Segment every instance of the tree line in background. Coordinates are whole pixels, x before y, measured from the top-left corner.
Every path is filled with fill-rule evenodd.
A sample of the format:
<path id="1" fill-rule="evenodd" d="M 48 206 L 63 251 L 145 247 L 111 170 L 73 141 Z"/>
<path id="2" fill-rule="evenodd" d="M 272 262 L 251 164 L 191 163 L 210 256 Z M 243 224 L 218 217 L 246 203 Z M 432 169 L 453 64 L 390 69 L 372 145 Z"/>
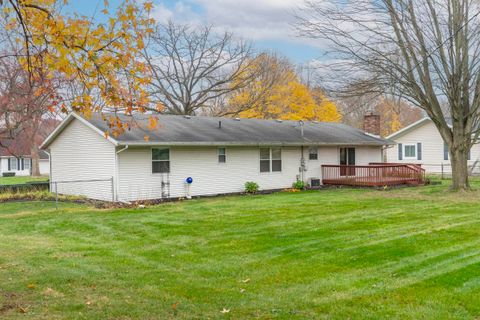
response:
<path id="1" fill-rule="evenodd" d="M 150 17 L 153 3 L 127 0 L 112 9 L 106 0 L 93 17 L 74 14 L 65 9 L 67 1 L 43 0 L 32 2 L 16 0 L 0 0 L 2 9 L 0 23 L 0 147 L 10 148 L 12 139 L 22 136 L 33 142 L 30 152 L 33 159 L 32 174 L 38 174 L 38 152 L 40 128 L 65 113 L 75 111 L 88 116 L 93 112 L 104 112 L 110 129 L 105 135 L 120 135 L 132 124 L 119 121 L 118 113 L 151 113 L 151 130 L 156 126 L 155 115 L 160 113 L 293 120 L 343 121 L 360 128 L 365 111 L 374 111 L 381 114 L 390 125 L 384 126 L 384 135 L 388 134 L 417 119 L 420 114 L 408 104 L 391 99 L 365 96 L 363 100 L 342 98 L 334 101 L 329 98 L 319 82 L 305 80 L 303 76 L 289 60 L 270 52 L 255 52 L 250 43 L 237 38 L 232 33 L 219 31 L 211 26 L 192 26 L 172 23 L 158 24 Z M 369 101 L 363 105 L 358 101 Z"/>

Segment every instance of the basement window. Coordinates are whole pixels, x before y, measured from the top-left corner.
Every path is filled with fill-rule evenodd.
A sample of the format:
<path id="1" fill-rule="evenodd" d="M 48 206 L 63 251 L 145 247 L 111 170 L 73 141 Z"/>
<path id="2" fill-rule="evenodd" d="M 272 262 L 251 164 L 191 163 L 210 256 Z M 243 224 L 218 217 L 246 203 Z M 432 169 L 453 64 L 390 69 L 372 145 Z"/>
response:
<path id="1" fill-rule="evenodd" d="M 167 148 L 153 148 L 152 151 L 152 173 L 168 173 L 170 172 L 170 168 L 169 149 Z"/>

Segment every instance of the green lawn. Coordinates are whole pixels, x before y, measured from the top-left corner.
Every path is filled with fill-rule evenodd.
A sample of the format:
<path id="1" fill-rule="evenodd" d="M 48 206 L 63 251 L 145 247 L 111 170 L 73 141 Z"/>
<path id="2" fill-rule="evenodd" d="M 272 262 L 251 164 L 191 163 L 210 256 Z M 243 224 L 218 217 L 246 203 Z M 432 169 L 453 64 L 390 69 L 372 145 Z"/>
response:
<path id="1" fill-rule="evenodd" d="M 386 191 L 342 189 L 254 196 L 214 198 L 167 204 L 145 209 L 102 210 L 64 203 L 57 212 L 52 203 L 9 203 L 0 205 L 0 319 L 244 319 L 249 318 L 272 319 L 480 319 L 480 192 L 449 194 L 443 185 Z"/>
<path id="2" fill-rule="evenodd" d="M 4 177 L 0 176 L 0 185 L 8 185 L 19 184 L 23 184 L 34 181 L 40 182 L 41 181 L 48 181 L 48 176 L 33 177 L 31 176 L 24 176 Z"/>

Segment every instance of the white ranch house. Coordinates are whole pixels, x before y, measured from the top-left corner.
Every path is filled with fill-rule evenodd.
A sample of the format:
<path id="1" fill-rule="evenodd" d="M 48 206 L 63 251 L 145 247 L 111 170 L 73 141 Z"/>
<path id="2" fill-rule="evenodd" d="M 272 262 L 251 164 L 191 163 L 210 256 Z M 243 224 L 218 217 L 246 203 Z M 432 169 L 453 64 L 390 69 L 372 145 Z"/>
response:
<path id="1" fill-rule="evenodd" d="M 386 161 L 394 163 L 412 163 L 421 164 L 426 171 L 432 173 L 451 173 L 451 166 L 449 158 L 448 146 L 444 142 L 439 132 L 430 118 L 424 118 L 406 127 L 387 137 L 387 139 L 394 141 L 396 144 L 386 150 Z M 468 163 L 471 172 L 480 173 L 480 144 L 475 144 L 470 151 Z"/>
<path id="2" fill-rule="evenodd" d="M 32 160 L 30 155 L 13 155 L 6 150 L 0 150 L 0 177 L 4 173 L 10 172 L 11 173 L 15 173 L 15 176 L 27 176 L 31 175 L 32 168 L 31 167 Z M 43 151 L 39 151 L 39 169 L 41 175 L 48 175 L 50 170 L 48 154 Z"/>
<path id="3" fill-rule="evenodd" d="M 345 125 L 336 123 L 309 122 L 160 115 L 158 128 L 152 131 L 146 130 L 149 115 L 121 116 L 123 121 L 139 124 L 118 137 L 105 136 L 105 132 L 110 131 L 107 124 L 98 113 L 87 119 L 72 112 L 45 141 L 42 147 L 48 149 L 51 157 L 51 176 L 52 188 L 63 194 L 81 195 L 96 199 L 120 201 L 130 201 L 165 198 L 174 198 L 244 192 L 244 182 L 251 181 L 257 182 L 262 190 L 290 188 L 297 178 L 315 186 L 321 183 L 321 164 L 367 165 L 372 162 L 382 162 L 383 149 L 391 142 Z M 186 184 L 187 177 L 194 179 L 191 185 Z M 149 136 L 148 142 L 143 138 Z"/>

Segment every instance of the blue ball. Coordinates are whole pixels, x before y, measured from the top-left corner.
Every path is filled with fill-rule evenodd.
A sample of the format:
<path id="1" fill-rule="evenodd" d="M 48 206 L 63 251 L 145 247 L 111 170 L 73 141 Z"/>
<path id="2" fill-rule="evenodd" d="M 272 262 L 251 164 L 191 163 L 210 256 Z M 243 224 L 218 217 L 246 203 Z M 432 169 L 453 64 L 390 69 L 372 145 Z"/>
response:
<path id="1" fill-rule="evenodd" d="M 188 177 L 187 179 L 186 177 L 186 181 L 189 185 L 190 184 L 193 182 L 193 178 L 192 177 Z"/>

